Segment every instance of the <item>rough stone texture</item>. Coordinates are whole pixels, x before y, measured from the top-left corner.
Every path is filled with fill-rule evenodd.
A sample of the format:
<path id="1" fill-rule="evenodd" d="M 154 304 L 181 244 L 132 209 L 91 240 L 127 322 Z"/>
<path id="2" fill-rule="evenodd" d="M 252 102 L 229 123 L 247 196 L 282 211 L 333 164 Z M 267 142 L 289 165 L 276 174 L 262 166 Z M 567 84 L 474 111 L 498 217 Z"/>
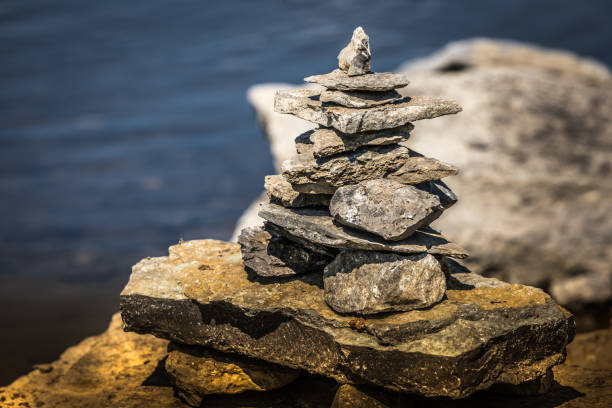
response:
<path id="1" fill-rule="evenodd" d="M 312 154 L 315 158 L 320 158 L 356 150 L 361 147 L 365 146 L 384 145 L 400 143 L 408 140 L 411 130 L 415 127 L 411 124 L 407 124 L 398 128 L 369 132 L 364 132 L 353 134 L 345 134 L 332 128 L 320 128 L 308 131 L 299 135 L 295 140 L 296 144 L 296 149 L 299 154 L 308 153 Z"/>
<path id="2" fill-rule="evenodd" d="M 270 175 L 265 177 L 264 187 L 266 191 L 268 198 L 272 201 L 287 207 L 323 206 L 328 206 L 332 195 L 326 194 L 309 194 L 300 192 L 295 190 L 290 183 L 285 180 L 281 175 Z"/>
<path id="3" fill-rule="evenodd" d="M 282 228 L 279 232 L 284 232 L 289 239 L 296 237 L 321 245 L 337 248 L 386 251 L 411 254 L 425 252 L 438 255 L 444 255 L 457 258 L 464 258 L 469 255 L 463 248 L 449 241 L 434 230 L 428 229 L 416 232 L 406 239 L 399 241 L 386 241 L 373 234 L 341 226 L 335 223 L 328 211 L 315 209 L 289 209 L 273 204 L 263 204 L 260 208 L 259 215 L 266 220 Z"/>
<path id="4" fill-rule="evenodd" d="M 178 395 L 187 402 L 190 406 L 199 407 L 207 394 L 235 394 L 247 391 L 268 391 L 282 387 L 294 381 L 299 375 L 299 371 L 258 360 L 224 353 L 211 349 L 183 345 L 172 342 L 169 347 L 169 353 L 165 363 L 165 369 L 169 379 L 177 391 Z"/>
<path id="5" fill-rule="evenodd" d="M 382 392 L 377 389 L 367 389 L 367 391 L 362 387 L 358 387 L 348 384 L 344 384 L 339 387 L 332 403 L 331 408 L 392 408 L 395 401 L 393 401 L 393 397 L 390 393 Z"/>
<path id="6" fill-rule="evenodd" d="M 324 279 L 324 293 L 326 303 L 338 313 L 352 313 L 365 315 L 385 312 L 414 310 L 428 307 L 440 301 L 444 295 L 446 287 L 446 277 L 438 260 L 430 254 L 402 255 L 387 252 L 365 251 L 343 251 L 325 268 Z"/>
<path id="7" fill-rule="evenodd" d="M 322 102 L 332 103 L 351 108 L 366 108 L 381 105 L 399 102 L 407 98 L 396 91 L 375 92 L 361 91 L 346 91 L 326 90 L 321 92 L 319 99 Z"/>
<path id="8" fill-rule="evenodd" d="M 155 338 L 149 335 L 142 336 L 122 331 L 118 313 L 106 333 L 87 339 L 63 353 L 60 360 L 47 365 L 39 365 L 30 373 L 6 387 L 0 387 L 0 403 L 4 408 L 33 407 L 73 408 L 108 407 L 131 407 L 178 408 L 187 406 L 177 398 L 162 372 L 167 341 Z M 326 408 L 333 404 L 355 402 L 354 405 L 335 405 L 341 407 L 360 408 L 356 403 L 362 400 L 372 404 L 374 399 L 384 407 L 394 408 L 408 406 L 479 408 L 500 407 L 506 408 L 577 407 L 608 407 L 612 394 L 612 329 L 579 335 L 567 346 L 567 358 L 564 364 L 553 367 L 555 380 L 548 394 L 535 397 L 505 396 L 482 391 L 462 400 L 424 399 L 375 387 L 343 385 L 340 389 L 335 381 L 302 373 L 296 381 L 280 389 L 261 393 L 250 391 L 238 394 L 206 396 L 204 403 L 205 408 L 249 407 L 256 408 Z M 110 365 L 104 366 L 108 373 L 123 373 L 143 369 L 143 375 L 102 375 L 104 386 L 81 388 L 76 393 L 71 387 L 78 378 L 88 378 L 100 370 L 99 359 L 83 356 L 107 356 Z M 142 352 L 142 361 L 133 366 L 124 365 L 126 350 L 132 350 L 128 354 L 133 357 Z M 77 360 L 79 369 L 70 369 Z M 152 347 L 155 351 L 153 356 L 147 355 Z M 357 391 L 361 396 L 346 395 Z"/>
<path id="9" fill-rule="evenodd" d="M 412 147 L 428 156 L 451 162 L 462 170 L 462 177 L 450 179 L 449 184 L 461 197 L 461 202 L 433 224 L 455 240 L 464 244 L 475 254 L 468 265 L 478 273 L 547 288 L 557 300 L 579 314 L 583 329 L 607 326 L 611 315 L 612 283 L 611 230 L 612 184 L 603 182 L 610 174 L 612 151 L 612 122 L 609 117 L 612 106 L 612 75 L 604 65 L 569 53 L 507 41 L 477 39 L 452 43 L 431 57 L 406 64 L 402 69 L 414 79 L 408 94 L 453 97 L 465 107 L 465 114 L 420 122 L 410 141 Z M 257 85 L 254 105 L 267 134 L 292 137 L 309 129 L 308 123 L 291 116 L 274 113 L 269 107 L 278 88 L 273 85 Z M 277 164 L 294 154 L 293 144 L 280 150 L 280 143 L 272 139 Z"/>
<path id="10" fill-rule="evenodd" d="M 440 180 L 436 180 L 438 181 L 434 181 L 417 184 L 416 187 L 431 194 L 435 195 L 439 198 L 440 202 L 444 209 L 448 209 L 458 201 L 457 197 L 454 193 L 445 183 Z"/>
<path id="11" fill-rule="evenodd" d="M 469 273 L 455 273 L 451 268 L 446 299 L 428 309 L 358 319 L 334 313 L 324 302 L 321 273 L 302 275 L 297 279 L 269 284 L 249 277 L 243 266 L 238 245 L 218 241 L 202 240 L 186 242 L 169 248 L 169 257 L 147 258 L 135 265 L 128 284 L 121 294 L 121 312 L 127 330 L 153 334 L 181 343 L 209 347 L 327 376 L 343 383 L 368 383 L 392 389 L 430 396 L 463 397 L 497 383 L 517 384 L 535 379 L 545 374 L 549 368 L 563 361 L 565 345 L 573 338 L 573 318 L 540 289 L 508 284 Z"/>
<path id="12" fill-rule="evenodd" d="M 420 97 L 411 97 L 402 102 L 358 109 L 345 107 L 319 101 L 320 92 L 307 89 L 299 89 L 290 91 L 280 91 L 276 94 L 274 103 L 275 111 L 280 113 L 291 114 L 314 123 L 327 127 L 333 127 L 344 133 L 354 133 L 392 128 L 401 126 L 409 122 L 452 114 L 459 113 L 463 109 L 455 102 L 449 100 Z"/>
<path id="13" fill-rule="evenodd" d="M 309 153 L 300 154 L 284 162 L 281 169 L 284 177 L 292 185 L 295 190 L 307 193 L 333 194 L 336 189 L 344 185 L 355 184 L 367 180 L 386 178 L 392 179 L 404 184 L 416 184 L 458 174 L 458 169 L 451 165 L 432 158 L 423 157 L 407 148 L 399 145 L 379 146 L 362 147 L 356 151 L 318 159 Z"/>
<path id="14" fill-rule="evenodd" d="M 172 408 L 187 407 L 175 397 L 173 389 L 165 378 L 159 366 L 160 362 L 167 354 L 167 341 L 148 335 L 138 335 L 134 333 L 125 333 L 122 329 L 121 317 L 118 313 L 113 316 L 108 330 L 103 334 L 85 339 L 77 345 L 69 348 L 54 363 L 38 365 L 31 373 L 18 379 L 9 386 L 0 389 L 0 406 L 4 408 L 12 407 L 75 408 L 117 408 L 136 408 L 145 407 Z"/>
<path id="15" fill-rule="evenodd" d="M 272 233 L 263 227 L 250 227 L 244 229 L 238 238 L 244 263 L 246 267 L 263 277 L 286 277 L 308 272 L 321 271 L 334 259 L 334 253 L 325 247 L 319 247 L 314 251 L 309 249 L 317 246 L 311 243 L 308 248 L 295 242 Z"/>
<path id="16" fill-rule="evenodd" d="M 406 238 L 418 229 L 428 225 L 441 215 L 444 210 L 437 196 L 409 185 L 405 185 L 392 180 L 376 179 L 362 182 L 358 184 L 340 187 L 333 196 L 329 208 L 331 215 L 339 222 L 345 225 L 376 234 L 387 240 L 397 241 Z"/>
<path id="17" fill-rule="evenodd" d="M 375 72 L 357 76 L 350 76 L 341 70 L 337 69 L 329 73 L 311 76 L 304 78 L 304 82 L 315 83 L 329 89 L 347 91 L 387 91 L 407 86 L 410 82 L 407 76 L 388 72 L 379 73 Z"/>
<path id="18" fill-rule="evenodd" d="M 351 39 L 348 45 L 339 52 L 338 59 L 338 64 L 340 69 L 350 76 L 362 75 L 369 72 L 371 68 L 370 63 L 371 59 L 371 55 L 369 43 L 369 38 L 361 27 L 357 27 L 354 31 Z"/>

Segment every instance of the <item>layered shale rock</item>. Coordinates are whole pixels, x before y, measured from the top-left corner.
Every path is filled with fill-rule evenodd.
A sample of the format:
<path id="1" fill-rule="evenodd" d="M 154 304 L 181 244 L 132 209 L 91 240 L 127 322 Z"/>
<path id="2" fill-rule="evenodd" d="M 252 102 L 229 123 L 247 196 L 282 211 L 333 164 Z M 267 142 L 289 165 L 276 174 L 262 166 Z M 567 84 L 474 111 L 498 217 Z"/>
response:
<path id="1" fill-rule="evenodd" d="M 333 222 L 333 218 L 328 211 L 308 208 L 298 209 L 291 209 L 272 204 L 265 204 L 260 207 L 259 215 L 266 220 L 280 228 L 290 239 L 294 236 L 324 246 L 335 248 L 357 249 L 379 251 L 386 251 L 409 254 L 420 253 L 427 253 L 465 259 L 469 254 L 458 245 L 448 241 L 444 236 L 431 229 L 417 231 L 406 239 L 398 241 L 387 241 L 372 234 L 340 226 Z"/>
<path id="2" fill-rule="evenodd" d="M 323 375 L 344 383 L 370 383 L 394 390 L 433 396 L 463 397 L 497 383 L 519 384 L 545 375 L 548 369 L 563 360 L 565 347 L 574 334 L 572 317 L 539 289 L 504 283 L 469 273 L 456 272 L 454 264 L 450 264 L 446 297 L 431 308 L 380 316 L 358 318 L 337 314 L 325 303 L 322 273 L 301 274 L 300 279 L 270 283 L 249 277 L 243 265 L 239 245 L 210 240 L 188 241 L 170 248 L 168 257 L 144 259 L 134 267 L 129 283 L 121 294 L 121 311 L 127 330 L 154 334 L 180 343 L 209 347 Z"/>
<path id="3" fill-rule="evenodd" d="M 345 134 L 334 129 L 326 128 L 320 128 L 300 134 L 295 140 L 296 144 L 296 150 L 298 154 L 307 153 L 311 154 L 316 158 L 332 156 L 342 153 L 356 150 L 361 147 L 366 146 L 373 146 L 395 144 L 407 141 L 410 135 L 410 131 L 415 127 L 411 124 L 396 128 L 373 132 L 364 132 L 353 134 Z"/>
<path id="4" fill-rule="evenodd" d="M 286 207 L 324 206 L 328 206 L 331 198 L 331 194 L 310 194 L 300 192 L 294 189 L 292 185 L 279 175 L 271 175 L 265 177 L 264 187 L 271 202 L 278 203 Z"/>
<path id="5" fill-rule="evenodd" d="M 441 215 L 444 209 L 438 197 L 415 187 L 401 184 L 392 180 L 377 179 L 367 181 L 354 185 L 345 186 L 337 189 L 329 205 L 331 215 L 339 222 L 345 225 L 373 233 L 387 240 L 397 241 L 406 238 L 420 228 L 428 225 Z"/>
<path id="6" fill-rule="evenodd" d="M 214 350 L 171 343 L 168 355 L 165 361 L 165 369 L 169 379 L 176 389 L 179 395 L 192 406 L 199 407 L 204 397 L 211 394 L 235 394 L 247 391 L 267 391 L 282 387 L 294 381 L 299 376 L 299 371 L 261 361 L 219 352 Z"/>
<path id="7" fill-rule="evenodd" d="M 376 93 L 364 91 L 347 91 L 325 90 L 320 93 L 319 100 L 322 102 L 328 102 L 351 108 L 364 108 L 387 104 L 397 102 L 407 98 L 396 91 L 376 92 Z"/>
<path id="8" fill-rule="evenodd" d="M 328 89 L 347 91 L 388 91 L 407 86 L 409 83 L 408 77 L 403 75 L 386 72 L 384 73 L 369 73 L 357 76 L 349 76 L 339 68 L 330 73 L 321 75 L 310 76 L 304 79 L 305 82 L 314 83 L 318 84 Z"/>
<path id="9" fill-rule="evenodd" d="M 321 271 L 333 259 L 335 252 L 311 243 L 306 246 L 278 235 L 268 228 L 260 227 L 245 228 L 238 238 L 243 256 L 245 266 L 261 277 L 285 277 L 313 271 Z"/>
<path id="10" fill-rule="evenodd" d="M 445 115 L 461 112 L 461 107 L 453 101 L 441 99 L 421 97 L 411 97 L 398 103 L 388 104 L 359 109 L 346 107 L 322 102 L 319 98 L 321 92 L 305 89 L 277 92 L 275 99 L 275 110 L 280 113 L 292 114 L 300 118 L 328 127 L 332 127 L 344 133 L 353 133 L 398 127 L 414 121 L 433 118 Z"/>
<path id="11" fill-rule="evenodd" d="M 325 269 L 324 277 L 325 301 L 338 313 L 356 313 L 364 315 L 395 311 L 406 311 L 428 307 L 441 300 L 444 295 L 446 287 L 446 278 L 439 261 L 430 254 L 407 255 L 370 251 L 343 251 Z"/>
<path id="12" fill-rule="evenodd" d="M 340 69 L 345 72 L 350 76 L 361 75 L 370 72 L 371 67 L 370 66 L 371 55 L 369 43 L 369 38 L 365 33 L 361 27 L 357 27 L 354 31 L 351 39 L 349 43 L 345 48 L 341 50 L 338 56 L 338 61 Z"/>
<path id="13" fill-rule="evenodd" d="M 293 158 L 284 162 L 281 169 L 286 180 L 290 182 L 295 190 L 307 193 L 328 194 L 333 194 L 337 188 L 347 184 L 355 184 L 368 179 L 389 178 L 405 184 L 416 184 L 457 174 L 458 170 L 453 166 L 435 159 L 423 157 L 403 146 L 393 144 L 384 146 L 375 146 L 359 149 L 353 152 L 317 159 L 308 153 L 300 154 Z"/>

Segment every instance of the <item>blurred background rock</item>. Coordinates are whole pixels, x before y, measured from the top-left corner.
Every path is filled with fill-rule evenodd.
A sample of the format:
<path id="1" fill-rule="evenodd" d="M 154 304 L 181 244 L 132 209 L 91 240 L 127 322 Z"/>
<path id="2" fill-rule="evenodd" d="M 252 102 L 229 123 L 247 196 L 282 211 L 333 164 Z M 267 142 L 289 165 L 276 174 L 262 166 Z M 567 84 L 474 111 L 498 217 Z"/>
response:
<path id="1" fill-rule="evenodd" d="M 294 137 L 308 124 L 295 118 L 293 123 L 271 114 L 271 98 L 278 85 L 252 87 L 248 96 L 271 143 L 271 154 L 244 94 L 251 85 L 279 80 L 298 85 L 306 74 L 329 71 L 335 64 L 335 57 L 356 25 L 363 25 L 370 36 L 375 71 L 403 70 L 413 78 L 407 93 L 453 97 L 465 107 L 462 114 L 418 124 L 409 143 L 415 150 L 459 166 L 461 174 L 447 180 L 461 200 L 435 227 L 472 252 L 468 266 L 483 274 L 542 287 L 578 315 L 582 331 L 610 325 L 612 222 L 608 215 L 611 209 L 612 91 L 608 67 L 612 62 L 609 1 L 572 2 L 544 1 L 485 2 L 389 1 L 383 3 L 334 1 L 318 2 L 289 1 L 204 3 L 196 1 L 101 2 L 68 0 L 27 2 L 6 0 L 0 7 L 0 253 L 0 384 L 6 384 L 38 363 L 51 362 L 68 346 L 105 329 L 134 262 L 147 255 L 161 255 L 180 237 L 230 239 L 236 220 L 262 190 L 263 177 L 291 152 Z M 538 44 L 544 48 L 482 39 L 446 43 L 479 35 Z M 552 52 L 549 47 L 572 52 Z"/>

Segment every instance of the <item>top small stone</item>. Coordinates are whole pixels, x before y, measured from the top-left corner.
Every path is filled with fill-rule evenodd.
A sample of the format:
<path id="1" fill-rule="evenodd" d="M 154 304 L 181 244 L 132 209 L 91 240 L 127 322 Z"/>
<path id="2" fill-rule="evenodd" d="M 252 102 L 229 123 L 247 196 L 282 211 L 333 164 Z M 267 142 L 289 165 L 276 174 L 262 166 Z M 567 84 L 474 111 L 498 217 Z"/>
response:
<path id="1" fill-rule="evenodd" d="M 351 39 L 348 45 L 339 52 L 338 59 L 339 68 L 349 76 L 353 76 L 362 75 L 370 72 L 371 68 L 370 63 L 371 55 L 368 36 L 361 27 L 357 27 L 354 31 Z"/>

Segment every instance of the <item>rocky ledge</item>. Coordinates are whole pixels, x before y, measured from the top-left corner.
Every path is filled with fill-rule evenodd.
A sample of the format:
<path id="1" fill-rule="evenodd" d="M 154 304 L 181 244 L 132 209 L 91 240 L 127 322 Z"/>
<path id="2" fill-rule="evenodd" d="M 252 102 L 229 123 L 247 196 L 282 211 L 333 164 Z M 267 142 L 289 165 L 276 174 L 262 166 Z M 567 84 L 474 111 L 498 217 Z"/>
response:
<path id="1" fill-rule="evenodd" d="M 572 317 L 539 289 L 518 285 L 512 285 L 466 272 L 452 261 L 443 261 L 448 275 L 446 297 L 428 309 L 357 318 L 336 313 L 324 301 L 322 273 L 312 273 L 271 283 L 246 272 L 238 244 L 199 239 L 170 247 L 168 257 L 147 258 L 135 265 L 129 282 L 121 295 L 121 308 L 126 330 L 151 334 L 183 344 L 208 347 L 322 375 L 342 383 L 377 385 L 392 390 L 430 396 L 463 397 L 496 384 L 517 385 L 544 377 L 550 368 L 563 362 L 565 346 L 572 340 L 574 329 Z"/>

